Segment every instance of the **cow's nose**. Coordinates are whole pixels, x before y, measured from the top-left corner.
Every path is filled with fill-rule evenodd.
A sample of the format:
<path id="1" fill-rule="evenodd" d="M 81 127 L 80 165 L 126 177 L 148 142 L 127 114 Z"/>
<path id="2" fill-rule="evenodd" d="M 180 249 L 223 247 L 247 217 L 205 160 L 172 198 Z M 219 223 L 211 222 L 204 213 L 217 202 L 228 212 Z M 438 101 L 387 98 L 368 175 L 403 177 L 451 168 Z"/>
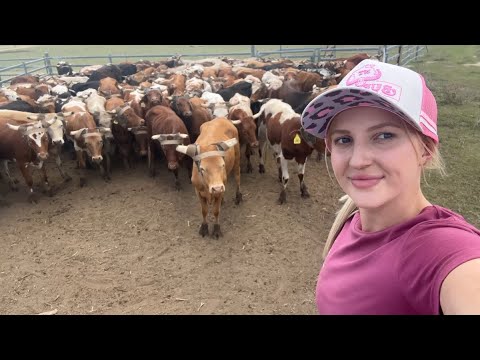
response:
<path id="1" fill-rule="evenodd" d="M 220 185 L 216 186 L 212 186 L 210 190 L 211 193 L 222 193 L 226 190 L 225 189 L 224 185 Z"/>
<path id="2" fill-rule="evenodd" d="M 54 141 L 53 140 L 54 145 L 62 145 L 64 144 L 64 140 L 62 139 Z"/>
<path id="3" fill-rule="evenodd" d="M 259 146 L 259 142 L 257 141 L 253 142 L 252 142 L 250 146 L 253 148 L 257 148 Z"/>
<path id="4" fill-rule="evenodd" d="M 192 112 L 186 112 L 183 114 L 187 117 L 188 117 L 192 116 Z"/>
<path id="5" fill-rule="evenodd" d="M 101 156 L 92 156 L 92 161 L 98 164 L 99 163 L 103 160 L 103 157 Z"/>
<path id="6" fill-rule="evenodd" d="M 146 156 L 147 155 L 147 151 L 145 150 L 141 150 L 140 152 L 140 156 Z"/>
<path id="7" fill-rule="evenodd" d="M 145 120 L 143 119 L 140 120 L 140 124 L 141 126 L 145 125 Z"/>
<path id="8" fill-rule="evenodd" d="M 168 168 L 169 170 L 173 170 L 177 169 L 177 165 L 178 167 L 177 163 L 170 163 L 172 162 L 168 163 Z"/>
<path id="9" fill-rule="evenodd" d="M 38 155 L 37 155 L 39 159 L 43 161 L 47 160 L 48 156 L 48 153 L 46 152 L 40 152 L 42 153 L 38 153 Z"/>

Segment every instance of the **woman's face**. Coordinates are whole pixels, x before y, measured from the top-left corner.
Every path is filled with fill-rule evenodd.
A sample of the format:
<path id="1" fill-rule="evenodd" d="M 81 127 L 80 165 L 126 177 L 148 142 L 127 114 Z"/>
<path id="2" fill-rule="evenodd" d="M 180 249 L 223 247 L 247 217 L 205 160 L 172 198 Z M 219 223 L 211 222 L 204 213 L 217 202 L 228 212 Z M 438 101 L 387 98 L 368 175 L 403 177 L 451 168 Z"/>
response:
<path id="1" fill-rule="evenodd" d="M 403 204 L 407 201 L 413 201 L 420 193 L 420 182 L 422 166 L 425 160 L 423 147 L 419 140 L 406 132 L 415 130 L 406 130 L 402 121 L 393 114 L 387 111 L 371 107 L 356 107 L 342 112 L 335 117 L 328 130 L 327 145 L 331 152 L 331 162 L 337 180 L 342 189 L 348 194 L 359 208 L 372 209 L 395 203 L 397 199 L 399 204 Z"/>

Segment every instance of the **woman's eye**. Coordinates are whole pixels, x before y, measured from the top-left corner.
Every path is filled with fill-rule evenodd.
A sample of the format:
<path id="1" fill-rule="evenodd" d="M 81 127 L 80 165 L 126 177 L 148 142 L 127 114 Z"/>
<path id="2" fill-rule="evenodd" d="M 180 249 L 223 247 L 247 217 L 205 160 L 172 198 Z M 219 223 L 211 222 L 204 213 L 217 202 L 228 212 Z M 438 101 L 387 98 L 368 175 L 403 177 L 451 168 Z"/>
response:
<path id="1" fill-rule="evenodd" d="M 390 139 L 394 137 L 394 134 L 390 133 L 380 133 L 377 137 L 378 139 L 383 140 Z"/>
<path id="2" fill-rule="evenodd" d="M 351 139 L 347 137 L 338 137 L 340 138 L 336 138 L 334 141 L 335 144 L 345 144 L 349 143 Z"/>

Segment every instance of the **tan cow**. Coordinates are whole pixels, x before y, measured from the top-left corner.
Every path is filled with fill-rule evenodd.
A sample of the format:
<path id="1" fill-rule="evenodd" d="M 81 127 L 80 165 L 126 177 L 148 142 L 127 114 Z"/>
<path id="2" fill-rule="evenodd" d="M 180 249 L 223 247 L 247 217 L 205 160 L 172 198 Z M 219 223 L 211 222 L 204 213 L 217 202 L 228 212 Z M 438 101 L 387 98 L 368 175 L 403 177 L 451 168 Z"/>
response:
<path id="1" fill-rule="evenodd" d="M 240 151 L 238 131 L 235 126 L 231 121 L 225 118 L 217 118 L 203 124 L 200 129 L 200 134 L 195 144 L 177 146 L 176 150 L 191 157 L 196 164 L 193 168 L 191 180 L 201 204 L 203 221 L 199 231 L 200 235 L 204 236 L 209 234 L 207 219 L 209 204 L 213 206 L 213 213 L 215 220 L 212 236 L 217 238 L 223 235 L 220 229 L 219 218 L 220 208 L 225 191 L 225 187 L 229 174 L 233 171 L 237 186 L 236 191 L 235 204 L 239 204 L 242 200 L 242 195 L 240 191 Z"/>

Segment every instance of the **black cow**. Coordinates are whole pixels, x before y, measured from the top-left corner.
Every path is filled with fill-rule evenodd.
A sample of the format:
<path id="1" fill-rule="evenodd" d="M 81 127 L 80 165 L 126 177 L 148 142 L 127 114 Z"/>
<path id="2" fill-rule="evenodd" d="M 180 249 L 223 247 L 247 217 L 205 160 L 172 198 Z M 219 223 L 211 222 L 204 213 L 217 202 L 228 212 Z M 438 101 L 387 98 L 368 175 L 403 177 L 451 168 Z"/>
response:
<path id="1" fill-rule="evenodd" d="M 26 102 L 22 100 L 17 100 L 7 104 L 1 105 L 0 104 L 0 109 L 7 110 L 12 110 L 26 112 L 38 112 L 38 108 L 33 107 L 33 106 Z"/>
<path id="2" fill-rule="evenodd" d="M 137 68 L 135 64 L 129 63 L 121 63 L 117 65 L 120 70 L 123 77 L 126 77 L 133 74 L 137 73 Z"/>
<path id="3" fill-rule="evenodd" d="M 235 84 L 229 87 L 221 89 L 217 92 L 220 96 L 221 95 L 224 100 L 224 101 L 228 101 L 237 93 L 238 93 L 244 96 L 250 97 L 252 94 L 252 83 L 244 81 Z"/>
<path id="4" fill-rule="evenodd" d="M 59 62 L 58 62 L 56 66 L 58 75 L 64 75 L 73 76 L 73 71 L 72 67 L 69 63 L 61 61 Z"/>
<path id="5" fill-rule="evenodd" d="M 116 65 L 111 64 L 103 66 L 97 70 L 94 71 L 90 76 L 88 80 L 88 82 L 94 81 L 98 81 L 104 78 L 109 77 L 116 79 L 119 83 L 122 82 L 123 78 L 121 69 Z"/>
<path id="6" fill-rule="evenodd" d="M 81 83 L 73 84 L 70 89 L 73 93 L 74 95 L 79 92 L 90 88 L 93 89 L 98 89 L 99 85 L 100 85 L 100 81 L 88 81 L 84 83 Z"/>

